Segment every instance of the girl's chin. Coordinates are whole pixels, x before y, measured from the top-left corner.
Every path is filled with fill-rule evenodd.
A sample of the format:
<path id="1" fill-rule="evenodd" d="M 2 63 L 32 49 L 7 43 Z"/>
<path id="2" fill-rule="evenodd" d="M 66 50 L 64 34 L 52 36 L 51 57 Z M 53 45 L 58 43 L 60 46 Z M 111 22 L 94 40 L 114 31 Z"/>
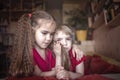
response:
<path id="1" fill-rule="evenodd" d="M 41 46 L 42 49 L 46 49 L 48 46 Z"/>

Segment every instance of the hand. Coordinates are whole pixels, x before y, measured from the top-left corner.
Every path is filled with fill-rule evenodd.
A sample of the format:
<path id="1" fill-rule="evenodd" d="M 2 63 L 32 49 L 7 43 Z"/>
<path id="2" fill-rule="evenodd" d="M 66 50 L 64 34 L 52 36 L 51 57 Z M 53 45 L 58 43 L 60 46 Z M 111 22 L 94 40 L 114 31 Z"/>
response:
<path id="1" fill-rule="evenodd" d="M 52 71 L 56 72 L 54 73 L 56 74 L 60 71 L 64 69 L 65 68 L 59 65 L 57 66 L 53 68 L 52 67 Z"/>
<path id="2" fill-rule="evenodd" d="M 68 71 L 67 71 L 63 69 L 61 70 L 58 72 L 57 71 L 56 78 L 58 79 L 62 79 L 69 80 L 69 75 Z"/>
<path id="3" fill-rule="evenodd" d="M 56 74 L 60 71 L 64 69 L 64 67 L 59 65 L 55 67 L 56 73 Z"/>
<path id="4" fill-rule="evenodd" d="M 61 47 L 60 43 L 56 42 L 54 42 L 53 47 L 53 52 L 54 52 L 56 56 L 61 56 Z"/>
<path id="5" fill-rule="evenodd" d="M 76 54 L 76 60 L 80 60 L 83 56 L 84 54 L 82 50 L 80 49 L 79 45 L 73 44 L 73 46 L 72 51 L 74 58 Z"/>

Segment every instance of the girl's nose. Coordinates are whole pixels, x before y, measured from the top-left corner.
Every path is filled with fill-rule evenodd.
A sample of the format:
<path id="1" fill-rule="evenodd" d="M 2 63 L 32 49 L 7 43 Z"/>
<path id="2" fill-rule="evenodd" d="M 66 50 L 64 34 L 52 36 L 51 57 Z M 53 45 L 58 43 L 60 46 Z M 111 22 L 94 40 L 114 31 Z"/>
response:
<path id="1" fill-rule="evenodd" d="M 47 40 L 51 40 L 51 38 L 52 38 L 50 34 L 49 33 L 46 37 Z"/>
<path id="2" fill-rule="evenodd" d="M 63 46 L 66 46 L 67 43 L 66 40 L 63 40 L 62 42 Z"/>

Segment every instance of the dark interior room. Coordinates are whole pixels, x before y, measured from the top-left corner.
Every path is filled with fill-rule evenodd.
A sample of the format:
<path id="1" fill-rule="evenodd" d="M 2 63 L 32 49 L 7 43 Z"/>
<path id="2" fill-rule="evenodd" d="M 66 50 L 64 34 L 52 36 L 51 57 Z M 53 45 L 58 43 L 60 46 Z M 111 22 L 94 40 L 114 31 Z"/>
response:
<path id="1" fill-rule="evenodd" d="M 83 52 L 86 57 L 86 59 L 84 62 L 84 75 L 76 79 L 77 80 L 120 80 L 120 36 L 119 38 L 120 32 L 120 0 L 0 0 L 0 80 L 58 80 L 57 78 L 52 76 L 44 77 L 38 76 L 34 76 L 19 78 L 10 77 L 9 74 L 9 67 L 11 62 L 10 58 L 11 58 L 15 36 L 17 27 L 15 26 L 19 25 L 17 23 L 21 16 L 26 13 L 30 14 L 35 11 L 45 11 L 49 13 L 55 19 L 56 23 L 56 25 L 67 24 L 72 27 L 74 31 L 72 39 L 75 40 L 75 43 Z M 73 80 L 71 79 L 66 79 L 69 80 Z"/>

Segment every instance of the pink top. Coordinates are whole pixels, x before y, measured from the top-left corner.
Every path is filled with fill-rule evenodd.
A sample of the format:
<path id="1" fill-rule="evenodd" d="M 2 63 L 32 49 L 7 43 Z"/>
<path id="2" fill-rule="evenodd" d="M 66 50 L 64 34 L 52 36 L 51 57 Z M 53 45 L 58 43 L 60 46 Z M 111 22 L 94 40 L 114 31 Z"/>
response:
<path id="1" fill-rule="evenodd" d="M 86 59 L 84 55 L 79 61 L 77 60 L 76 59 L 76 54 L 74 58 L 73 56 L 72 51 L 72 48 L 69 52 L 69 54 L 71 62 L 71 71 L 75 72 L 76 66 L 81 63 L 85 61 Z"/>
<path id="2" fill-rule="evenodd" d="M 39 54 L 35 48 L 33 48 L 33 56 L 35 65 L 39 65 L 38 66 L 43 72 L 46 71 L 50 71 L 55 65 L 55 59 L 51 50 L 49 49 L 46 50 L 46 59 L 44 60 Z"/>

